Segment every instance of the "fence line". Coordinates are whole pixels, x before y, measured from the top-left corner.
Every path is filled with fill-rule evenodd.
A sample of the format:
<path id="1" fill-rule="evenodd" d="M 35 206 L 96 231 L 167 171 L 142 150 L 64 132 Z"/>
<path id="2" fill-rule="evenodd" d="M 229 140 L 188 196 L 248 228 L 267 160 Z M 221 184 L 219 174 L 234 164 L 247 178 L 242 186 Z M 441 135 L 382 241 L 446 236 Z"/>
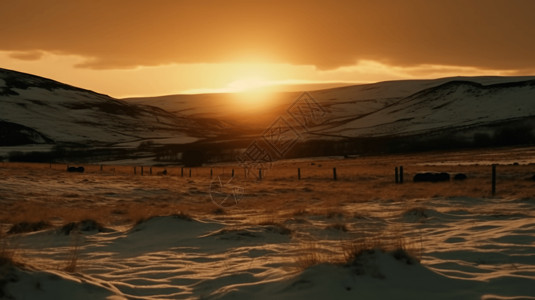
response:
<path id="1" fill-rule="evenodd" d="M 125 174 L 147 176 L 146 167 L 150 176 L 155 174 L 159 175 L 178 176 L 184 177 L 184 167 L 176 166 L 141 166 L 90 164 L 74 164 L 40 163 L 2 162 L 2 167 L 18 165 L 25 166 L 29 164 L 56 171 L 59 170 L 66 171 L 69 166 L 84 166 L 86 173 L 115 174 L 113 175 Z M 284 178 L 300 180 L 329 180 L 328 172 L 328 168 L 320 168 L 323 166 L 311 163 L 311 167 L 306 168 L 300 167 L 288 167 L 265 169 L 259 168 L 257 179 L 264 180 Z M 242 176 L 235 172 L 235 168 L 229 166 L 215 167 L 205 166 L 207 167 L 188 168 L 188 176 L 191 178 L 211 178 L 222 175 L 243 178 L 247 178 L 249 174 L 245 168 Z M 353 166 L 350 173 L 344 172 L 343 167 L 341 174 L 338 167 L 332 167 L 332 175 L 331 179 L 334 181 L 360 181 L 357 167 Z M 491 164 L 490 193 L 493 197 L 497 193 L 496 189 L 498 178 L 511 179 L 515 176 L 518 178 L 523 178 L 522 172 L 511 175 L 511 168 L 508 174 L 498 177 L 497 168 L 497 164 Z M 405 174 L 403 165 L 394 167 L 394 179 L 393 183 L 399 184 L 403 183 Z M 535 170 L 528 170 L 531 168 L 535 169 L 529 165 L 524 165 L 525 179 L 535 178 Z M 470 166 L 477 169 L 477 174 L 488 174 L 488 169 L 484 166 Z M 520 165 L 503 165 L 512 168 Z M 456 166 L 449 166 L 448 169 L 454 169 Z"/>

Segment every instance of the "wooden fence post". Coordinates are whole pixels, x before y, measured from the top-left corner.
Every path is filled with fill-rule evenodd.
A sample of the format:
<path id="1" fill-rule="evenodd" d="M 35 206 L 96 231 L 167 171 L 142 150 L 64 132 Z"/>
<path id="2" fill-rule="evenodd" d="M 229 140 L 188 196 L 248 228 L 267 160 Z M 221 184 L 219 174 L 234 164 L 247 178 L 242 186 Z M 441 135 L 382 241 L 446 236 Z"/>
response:
<path id="1" fill-rule="evenodd" d="M 181 177 L 185 176 L 184 175 L 184 168 L 181 168 Z"/>
<path id="2" fill-rule="evenodd" d="M 302 179 L 301 178 L 301 172 L 300 168 L 297 169 L 298 173 L 297 171 L 298 175 L 298 180 Z"/>
<path id="3" fill-rule="evenodd" d="M 259 168 L 259 180 L 262 180 L 262 170 L 263 169 Z"/>
<path id="4" fill-rule="evenodd" d="M 335 180 L 337 180 L 337 175 L 336 168 L 333 168 L 333 180 L 337 181 Z"/>
<path id="5" fill-rule="evenodd" d="M 141 166 L 141 176 L 145 175 L 144 174 L 144 168 L 145 167 Z"/>
<path id="6" fill-rule="evenodd" d="M 192 175 L 192 171 L 190 167 L 189 172 L 189 177 L 193 176 Z"/>
<path id="7" fill-rule="evenodd" d="M 233 178 L 235 176 L 235 172 L 233 168 L 232 171 L 232 173 L 231 177 Z"/>
<path id="8" fill-rule="evenodd" d="M 400 166 L 399 169 L 399 183 L 402 184 L 404 180 L 404 173 L 403 166 Z"/>
<path id="9" fill-rule="evenodd" d="M 493 164 L 492 167 L 492 195 L 493 197 L 496 193 L 496 164 Z"/>

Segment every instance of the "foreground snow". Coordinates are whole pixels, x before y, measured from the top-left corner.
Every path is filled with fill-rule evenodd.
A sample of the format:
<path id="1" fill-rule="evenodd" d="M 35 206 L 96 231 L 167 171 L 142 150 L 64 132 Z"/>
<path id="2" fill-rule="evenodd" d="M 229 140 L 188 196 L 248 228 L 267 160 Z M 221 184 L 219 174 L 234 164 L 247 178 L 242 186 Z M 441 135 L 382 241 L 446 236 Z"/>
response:
<path id="1" fill-rule="evenodd" d="M 237 177 L 235 184 L 247 184 L 244 197 L 236 207 L 221 211 L 209 201 L 210 169 L 194 169 L 192 177 L 180 177 L 180 168 L 169 168 L 168 176 L 134 176 L 131 168 L 107 167 L 101 173 L 98 166 L 88 166 L 85 174 L 73 174 L 47 166 L 0 164 L 0 204 L 7 209 L 0 211 L 1 229 L 5 234 L 14 222 L 4 221 L 21 215 L 30 219 L 50 221 L 53 226 L 37 232 L 10 234 L 4 241 L 26 267 L 0 273 L 9 279 L 4 286 L 0 276 L 0 290 L 17 299 L 327 299 L 535 299 L 535 201 L 533 197 L 532 164 L 498 164 L 498 196 L 489 196 L 490 165 L 477 165 L 483 162 L 499 163 L 500 157 L 521 162 L 533 156 L 533 148 L 527 148 L 391 157 L 375 157 L 350 160 L 320 159 L 309 162 L 300 160 L 281 162 L 268 172 L 263 181 L 242 181 Z M 417 183 L 393 184 L 392 170 L 402 160 L 408 175 L 423 169 L 467 173 L 468 179 L 462 182 Z M 369 244 L 400 243 L 416 258 L 408 262 L 405 257 L 379 251 L 366 251 L 355 260 L 347 259 L 348 249 L 365 241 L 375 241 Z M 66 223 L 90 216 L 106 223 L 103 228 L 86 223 L 79 233 L 60 228 Z M 322 176 L 329 175 L 333 166 L 338 166 L 339 180 L 335 182 Z M 294 174 L 296 166 L 301 168 L 303 179 L 298 181 Z M 230 171 L 230 166 L 221 166 L 213 171 Z M 174 213 L 187 210 L 189 216 Z M 72 267 L 72 255 L 78 259 Z M 469 161 L 475 165 L 462 164 Z"/>
<path id="2" fill-rule="evenodd" d="M 343 209 L 351 214 L 334 217 L 306 215 L 285 222 L 291 233 L 276 225 L 251 225 L 229 217 L 216 221 L 187 220 L 179 216 L 155 217 L 130 228 L 120 227 L 102 232 L 90 231 L 68 235 L 53 229 L 15 237 L 30 265 L 45 271 L 18 271 L 18 280 L 6 286 L 6 291 L 17 299 L 32 298 L 51 299 L 68 295 L 77 299 L 103 299 L 111 295 L 132 299 L 175 299 L 179 298 L 254 299 L 353 299 L 358 296 L 367 299 L 475 299 L 479 298 L 508 299 L 535 299 L 535 220 L 531 214 L 535 205 L 534 199 L 502 199 L 435 198 L 414 200 L 410 204 L 382 201 L 372 201 L 350 205 Z M 388 239 L 393 227 L 421 253 L 421 263 L 407 261 L 377 250 L 363 255 L 358 264 L 323 263 L 303 270 L 297 266 L 302 256 L 315 250 L 328 259 L 338 257 L 342 250 L 341 241 L 349 241 L 368 235 Z M 74 274 L 60 269 L 77 238 L 80 242 L 79 266 Z M 326 226 L 343 221 L 349 229 L 346 233 Z M 399 208 L 413 204 L 419 208 L 404 211 Z M 308 242 L 315 245 L 312 250 L 306 247 Z"/>

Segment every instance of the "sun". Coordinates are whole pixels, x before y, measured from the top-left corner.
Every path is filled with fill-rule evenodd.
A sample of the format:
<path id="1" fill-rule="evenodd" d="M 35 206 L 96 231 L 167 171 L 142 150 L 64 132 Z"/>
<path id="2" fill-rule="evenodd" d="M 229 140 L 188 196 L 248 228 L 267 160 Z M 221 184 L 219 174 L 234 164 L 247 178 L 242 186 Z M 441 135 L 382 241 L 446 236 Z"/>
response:
<path id="1" fill-rule="evenodd" d="M 272 85 L 269 81 L 259 77 L 255 77 L 257 78 L 248 78 L 236 80 L 228 84 L 228 89 L 233 92 L 251 92 L 256 90 L 265 89 Z"/>
<path id="2" fill-rule="evenodd" d="M 234 105 L 239 107 L 240 109 L 255 110 L 263 109 L 269 105 L 272 95 L 273 83 L 260 77 L 250 77 L 247 78 L 236 80 L 227 85 L 227 91 L 234 94 L 235 101 Z"/>

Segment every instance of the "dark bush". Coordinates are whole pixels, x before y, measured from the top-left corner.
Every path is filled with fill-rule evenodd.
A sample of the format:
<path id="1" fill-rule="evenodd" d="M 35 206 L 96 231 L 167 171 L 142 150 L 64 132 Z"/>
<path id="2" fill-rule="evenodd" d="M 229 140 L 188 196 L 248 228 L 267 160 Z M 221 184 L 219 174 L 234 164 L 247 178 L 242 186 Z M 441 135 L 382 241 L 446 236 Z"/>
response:
<path id="1" fill-rule="evenodd" d="M 47 222 L 41 221 L 37 222 L 22 222 L 15 224 L 11 227 L 7 233 L 10 234 L 14 234 L 32 232 L 42 230 L 51 227 L 51 224 Z"/>
<path id="2" fill-rule="evenodd" d="M 467 179 L 467 175 L 463 173 L 459 173 L 455 174 L 453 179 L 456 180 L 463 180 Z"/>
<path id="3" fill-rule="evenodd" d="M 413 177 L 413 181 L 416 182 L 436 182 L 449 181 L 451 176 L 447 173 L 443 172 L 437 173 L 439 172 L 426 172 L 424 173 L 418 173 Z"/>

